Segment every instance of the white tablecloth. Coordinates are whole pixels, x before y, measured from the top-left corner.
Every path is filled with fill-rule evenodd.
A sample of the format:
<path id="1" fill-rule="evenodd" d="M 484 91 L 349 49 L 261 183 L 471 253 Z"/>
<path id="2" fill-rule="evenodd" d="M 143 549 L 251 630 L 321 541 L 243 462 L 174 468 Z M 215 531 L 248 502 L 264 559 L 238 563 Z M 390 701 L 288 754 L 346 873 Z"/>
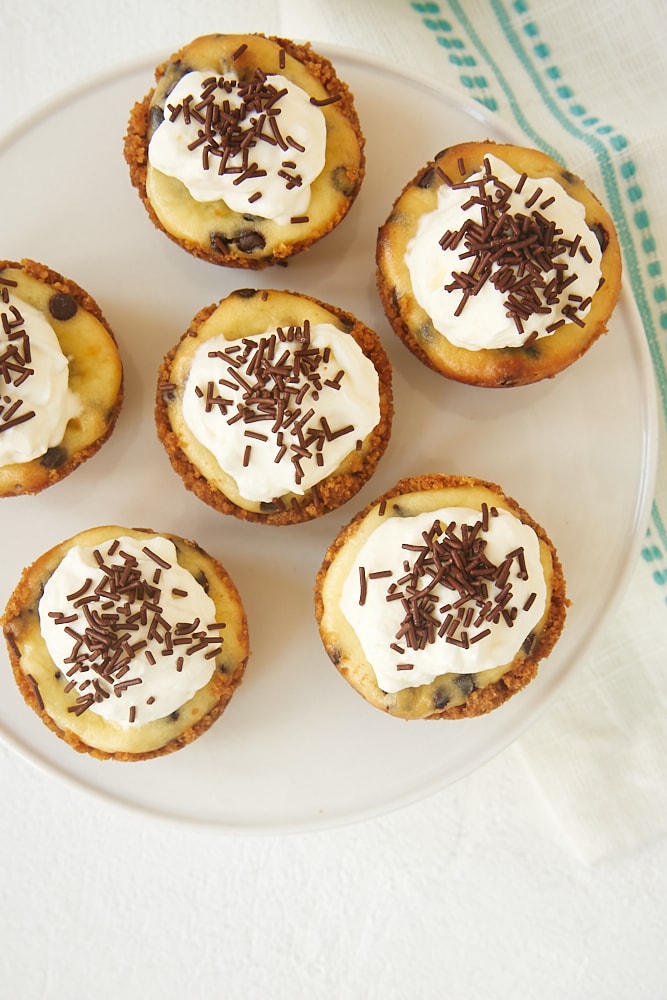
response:
<path id="1" fill-rule="evenodd" d="M 475 997 L 612 998 L 666 996 L 667 805 L 664 668 L 667 663 L 667 468 L 665 452 L 667 299 L 662 263 L 667 259 L 667 193 L 662 166 L 667 145 L 662 104 L 667 86 L 665 11 L 657 0 L 628 5 L 600 0 L 477 0 L 410 3 L 406 0 L 249 0 L 235 6 L 206 1 L 181 7 L 171 0 L 109 5 L 84 0 L 0 2 L 1 131 L 8 132 L 54 97 L 142 58 L 167 55 L 193 36 L 213 31 L 259 31 L 349 47 L 460 89 L 522 130 L 528 144 L 554 150 L 600 194 L 614 213 L 624 249 L 625 279 L 637 302 L 657 377 L 661 453 L 653 511 L 629 588 L 572 681 L 534 726 L 495 760 L 449 789 L 402 811 L 336 831 L 267 838 L 230 837 L 166 824 L 127 811 L 42 773 L 0 743 L 2 882 L 0 992 L 10 998 L 214 997 L 333 998 Z"/>

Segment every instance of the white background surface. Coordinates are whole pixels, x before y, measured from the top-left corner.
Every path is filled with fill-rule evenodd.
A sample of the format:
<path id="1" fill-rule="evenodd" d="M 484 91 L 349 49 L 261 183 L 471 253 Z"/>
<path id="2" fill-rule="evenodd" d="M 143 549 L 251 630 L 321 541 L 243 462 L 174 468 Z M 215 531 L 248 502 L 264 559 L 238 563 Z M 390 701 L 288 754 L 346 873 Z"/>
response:
<path id="1" fill-rule="evenodd" d="M 125 811 L 40 772 L 0 744 L 0 874 L 2 879 L 0 995 L 15 998 L 211 997 L 348 1000 L 440 997 L 471 999 L 667 997 L 667 842 L 662 840 L 629 855 L 591 867 L 583 866 L 544 805 L 512 748 L 463 781 L 421 803 L 377 819 L 332 831 L 289 836 L 235 837 L 174 826 Z M 116 3 L 113 8 L 85 1 L 10 3 L 0 0 L 0 81 L 4 96 L 0 122 L 3 133 L 50 98 L 100 74 L 160 52 L 166 55 L 197 34 L 215 30 L 255 30 L 307 38 L 315 1 L 247 2 L 239 12 L 208 1 L 182 12 L 171 2 Z M 318 17 L 319 39 L 399 59 L 401 31 L 420 27 L 404 3 L 367 4 L 387 14 L 373 36 L 363 31 L 363 18 Z"/>

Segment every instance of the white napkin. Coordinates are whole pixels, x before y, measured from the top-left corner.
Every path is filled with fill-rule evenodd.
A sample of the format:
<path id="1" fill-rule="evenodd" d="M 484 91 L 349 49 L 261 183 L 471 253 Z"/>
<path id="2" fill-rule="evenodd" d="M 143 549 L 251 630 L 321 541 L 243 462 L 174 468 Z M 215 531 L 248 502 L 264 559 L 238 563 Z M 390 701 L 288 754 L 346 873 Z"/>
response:
<path id="1" fill-rule="evenodd" d="M 592 863 L 637 847 L 667 831 L 667 530 L 667 445 L 664 430 L 667 411 L 667 295 L 660 261 L 667 260 L 667 190 L 660 164 L 667 162 L 667 131 L 662 126 L 667 80 L 667 22 L 660 4 L 629 4 L 615 0 L 512 0 L 446 0 L 412 3 L 407 0 L 339 0 L 304 5 L 298 0 L 280 0 L 282 30 L 289 35 L 363 50 L 460 89 L 525 132 L 526 144 L 558 150 L 564 161 L 599 193 L 608 192 L 624 251 L 626 280 L 638 304 L 653 357 L 658 384 L 662 435 L 655 506 L 647 538 L 627 593 L 579 669 L 552 706 L 515 745 L 514 751 L 524 762 L 578 855 Z"/>
<path id="2" fill-rule="evenodd" d="M 667 832 L 667 703 L 664 600 L 647 602 L 644 595 L 652 585 L 646 578 L 653 570 L 645 555 L 640 561 L 621 606 L 608 623 L 599 641 L 546 714 L 518 740 L 515 746 L 578 857 L 590 863 L 616 856 Z M 650 557 L 651 544 L 643 550 Z"/>

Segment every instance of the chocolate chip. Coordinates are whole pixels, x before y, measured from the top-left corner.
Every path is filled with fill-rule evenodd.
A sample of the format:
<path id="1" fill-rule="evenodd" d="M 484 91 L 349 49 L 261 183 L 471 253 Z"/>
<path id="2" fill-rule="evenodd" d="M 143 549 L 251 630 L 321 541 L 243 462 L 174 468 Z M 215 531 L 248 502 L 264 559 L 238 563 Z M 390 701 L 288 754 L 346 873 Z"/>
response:
<path id="1" fill-rule="evenodd" d="M 165 71 L 160 85 L 165 87 L 167 96 L 170 94 L 180 80 L 184 76 L 195 68 L 189 66 L 179 59 L 168 63 L 165 68 Z"/>
<path id="2" fill-rule="evenodd" d="M 230 246 L 236 244 L 239 250 L 244 253 L 250 253 L 255 250 L 264 248 L 266 243 L 265 237 L 256 230 L 246 230 L 233 237 L 226 236 L 225 234 L 215 232 L 210 234 L 210 243 L 212 248 L 217 251 L 224 254 L 228 252 Z"/>
<path id="3" fill-rule="evenodd" d="M 59 320 L 67 320 L 73 317 L 77 311 L 78 307 L 77 303 L 73 296 L 64 292 L 59 292 L 50 297 L 49 304 L 49 310 L 52 316 Z"/>
<path id="4" fill-rule="evenodd" d="M 210 592 L 209 591 L 209 581 L 207 577 L 203 571 L 199 571 L 196 577 L 197 581 L 206 593 Z"/>
<path id="5" fill-rule="evenodd" d="M 474 690 L 475 686 L 473 675 L 469 674 L 462 674 L 456 676 L 454 679 L 455 683 L 462 693 L 466 697 Z"/>
<path id="6" fill-rule="evenodd" d="M 40 465 L 47 469 L 57 469 L 64 464 L 68 457 L 67 449 L 61 446 L 56 446 L 48 449 L 40 460 Z"/>
<path id="7" fill-rule="evenodd" d="M 523 352 L 532 359 L 535 360 L 539 359 L 541 355 L 541 347 L 535 342 L 530 343 L 522 348 Z"/>
<path id="8" fill-rule="evenodd" d="M 348 197 L 353 194 L 357 185 L 355 179 L 350 177 L 344 166 L 338 166 L 332 171 L 331 178 L 333 186 L 336 190 Z"/>
<path id="9" fill-rule="evenodd" d="M 154 133 L 162 123 L 164 120 L 164 109 L 158 105 L 153 105 L 150 110 L 148 122 L 148 138 L 150 139 Z"/>
<path id="10" fill-rule="evenodd" d="M 521 648 L 523 652 L 527 655 L 529 655 L 532 649 L 535 642 L 536 636 L 534 632 L 530 632 L 524 641 Z"/>
<path id="11" fill-rule="evenodd" d="M 255 230 L 250 230 L 240 233 L 236 240 L 238 248 L 244 253 L 250 253 L 256 250 L 265 248 L 266 242 L 265 237 L 260 233 Z"/>
<path id="12" fill-rule="evenodd" d="M 417 185 L 419 188 L 426 189 L 430 188 L 433 184 L 435 176 L 435 169 L 432 167 L 428 167 L 417 180 Z"/>
<path id="13" fill-rule="evenodd" d="M 327 651 L 329 657 L 334 665 L 338 665 L 341 659 L 341 651 L 339 647 L 335 646 L 328 646 Z"/>
<path id="14" fill-rule="evenodd" d="M 433 694 L 432 701 L 433 699 L 433 706 L 436 710 L 440 710 L 446 707 L 449 702 L 449 697 L 446 691 L 440 688 L 436 688 Z"/>
<path id="15" fill-rule="evenodd" d="M 176 722 L 179 718 L 179 711 L 175 709 L 168 717 L 170 721 Z"/>
<path id="16" fill-rule="evenodd" d="M 607 247 L 609 242 L 609 238 L 607 233 L 603 226 L 599 223 L 595 223 L 589 228 L 591 228 L 600 246 L 603 253 Z"/>
<path id="17" fill-rule="evenodd" d="M 163 402 L 167 404 L 174 403 L 177 398 L 177 392 L 174 386 L 170 386 L 161 390 L 161 397 Z"/>
<path id="18" fill-rule="evenodd" d="M 579 182 L 579 178 L 571 172 L 567 170 L 562 170 L 561 175 L 566 182 L 571 184 L 575 184 Z"/>
<path id="19" fill-rule="evenodd" d="M 243 289 L 238 289 L 233 293 L 237 296 L 242 298 L 247 299 L 254 297 L 257 293 L 257 289 L 251 288 L 241 288 Z"/>

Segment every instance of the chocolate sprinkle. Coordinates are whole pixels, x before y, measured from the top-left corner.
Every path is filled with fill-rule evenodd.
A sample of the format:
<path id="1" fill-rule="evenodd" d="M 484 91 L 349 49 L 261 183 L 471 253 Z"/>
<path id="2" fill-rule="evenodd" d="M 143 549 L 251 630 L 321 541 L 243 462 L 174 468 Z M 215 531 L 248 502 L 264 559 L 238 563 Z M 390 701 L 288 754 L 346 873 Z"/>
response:
<path id="1" fill-rule="evenodd" d="M 325 377 L 324 366 L 329 363 L 330 351 L 317 348 L 310 341 L 310 322 L 305 318 L 302 325 L 276 328 L 275 332 L 231 342 L 224 350 L 209 351 L 209 357 L 222 363 L 223 374 L 197 393 L 207 413 L 216 411 L 229 426 L 241 421 L 245 426 L 244 436 L 274 448 L 274 463 L 292 462 L 295 486 L 304 478 L 304 463 L 313 462 L 321 466 L 323 450 L 327 443 L 354 432 L 353 424 L 332 428 L 324 415 L 318 417 L 309 400 L 316 402 L 326 384 L 338 391 L 346 375 L 341 369 L 332 381 Z M 248 467 L 252 462 L 252 450 L 248 444 L 243 453 L 243 466 Z"/>
<path id="2" fill-rule="evenodd" d="M 63 662 L 67 679 L 66 692 L 75 691 L 79 696 L 67 709 L 78 716 L 113 695 L 120 698 L 133 688 L 143 683 L 140 676 L 127 677 L 133 661 L 141 652 L 151 667 L 156 665 L 155 651 L 173 660 L 177 671 L 182 670 L 187 657 L 205 648 L 214 656 L 219 654 L 224 640 L 219 634 L 225 623 L 202 626 L 201 621 L 171 623 L 165 619 L 158 585 L 143 575 L 136 558 L 112 543 L 104 556 L 99 548 L 93 552 L 100 571 L 98 578 L 88 577 L 76 591 L 66 597 L 72 607 L 72 613 L 54 611 L 49 613 L 56 626 L 61 627 L 72 640 L 70 652 Z M 143 552 L 161 568 L 168 569 L 170 564 L 145 545 Z M 146 639 L 137 639 L 136 634 L 141 627 L 145 628 Z M 131 704 L 128 710 L 130 722 L 137 716 Z M 174 653 L 177 645 L 181 651 L 177 659 Z"/>
<path id="3" fill-rule="evenodd" d="M 30 685 L 36 701 L 38 709 L 40 712 L 44 710 L 44 704 L 38 684 L 33 675 L 28 673 L 26 674 L 26 678 Z"/>
<path id="4" fill-rule="evenodd" d="M 181 116 L 188 127 L 192 127 L 192 139 L 187 148 L 201 158 L 202 169 L 216 171 L 218 175 L 234 175 L 233 185 L 238 185 L 267 175 L 252 157 L 252 151 L 261 141 L 285 150 L 292 148 L 302 152 L 306 149 L 289 135 L 283 135 L 280 126 L 280 103 L 288 93 L 287 88 L 279 89 L 270 82 L 266 74 L 257 66 L 252 79 L 244 81 L 220 76 L 203 80 L 199 95 L 189 94 L 177 105 L 167 105 L 169 121 L 174 122 Z M 304 181 L 294 165 L 291 170 L 281 169 L 278 173 L 288 189 L 301 185 Z M 232 107 L 229 96 L 234 91 L 241 102 L 238 107 Z M 245 50 L 247 45 L 241 45 L 231 57 L 236 60 Z M 254 203 L 261 197 L 261 191 L 254 191 L 248 200 Z M 320 102 L 314 104 L 326 104 L 339 99 L 340 94 Z M 243 251 L 251 248 L 240 246 Z"/>
<path id="5" fill-rule="evenodd" d="M 483 175 L 455 183 L 440 170 L 441 177 L 451 188 L 469 190 L 471 196 L 462 206 L 465 211 L 475 206 L 480 208 L 481 222 L 468 218 L 457 231 L 449 230 L 441 236 L 440 245 L 443 250 L 457 250 L 460 261 L 465 261 L 467 270 L 453 270 L 445 291 L 461 295 L 455 314 L 460 316 L 471 296 L 477 294 L 489 281 L 503 296 L 507 314 L 515 323 L 518 333 L 525 338 L 524 345 L 535 339 L 536 333 L 529 325 L 532 317 L 559 308 L 564 320 L 584 325 L 579 313 L 589 306 L 590 302 L 561 305 L 566 289 L 578 276 L 565 261 L 573 258 L 577 252 L 589 263 L 591 258 L 584 246 L 580 248 L 581 234 L 573 240 L 566 239 L 554 221 L 545 217 L 540 210 L 548 208 L 554 198 L 545 198 L 537 209 L 532 208 L 543 195 L 543 189 L 537 186 L 524 203 L 525 211 L 510 210 L 509 201 L 512 193 L 521 193 L 528 178 L 523 173 L 513 190 L 492 173 L 489 160 L 485 157 Z M 557 328 L 551 323 L 550 332 Z"/>
<path id="6" fill-rule="evenodd" d="M 359 568 L 360 588 L 360 592 L 359 603 L 362 607 L 365 603 L 367 594 L 367 579 L 366 572 L 363 566 L 360 566 Z"/>
<path id="7" fill-rule="evenodd" d="M 64 321 L 70 319 L 76 314 L 78 307 L 76 300 L 71 294 L 63 292 L 58 292 L 49 298 L 49 310 L 52 316 L 56 319 Z"/>
<path id="8" fill-rule="evenodd" d="M 0 412 L 0 433 L 25 422 L 36 416 L 35 411 L 25 408 L 25 403 L 20 394 L 15 391 L 35 373 L 31 365 L 31 351 L 30 338 L 25 326 L 25 320 L 17 305 L 9 303 L 9 294 L 3 294 L 2 301 L 6 308 L 0 307 L 0 321 L 5 338 L 0 344 Z M 7 287 L 17 284 L 3 278 L 3 293 Z M 5 392 L 2 388 L 4 382 Z"/>
<path id="9" fill-rule="evenodd" d="M 317 99 L 313 97 L 310 98 L 310 103 L 317 107 L 322 107 L 330 105 L 337 102 L 342 99 L 342 94 L 338 93 L 337 94 L 331 95 L 321 99 Z"/>
<path id="10" fill-rule="evenodd" d="M 518 547 L 507 553 L 498 564 L 490 560 L 486 551 L 490 517 L 497 516 L 498 510 L 485 504 L 478 520 L 472 525 L 453 521 L 445 526 L 436 518 L 428 530 L 423 532 L 421 543 L 404 543 L 402 548 L 408 558 L 404 558 L 402 574 L 397 577 L 390 569 L 368 572 L 360 569 L 360 604 L 365 603 L 368 585 L 373 581 L 390 577 L 392 581 L 386 589 L 384 598 L 389 602 L 400 602 L 404 615 L 389 647 L 401 655 L 405 649 L 420 650 L 439 640 L 464 648 L 483 640 L 502 619 L 511 628 L 520 610 L 515 605 L 511 574 L 522 580 L 527 579 L 524 549 Z M 443 587 L 457 595 L 449 603 L 441 604 Z M 533 593 L 523 604 L 523 610 L 527 611 L 537 596 Z M 396 670 L 410 669 L 410 665 L 398 662 Z"/>

